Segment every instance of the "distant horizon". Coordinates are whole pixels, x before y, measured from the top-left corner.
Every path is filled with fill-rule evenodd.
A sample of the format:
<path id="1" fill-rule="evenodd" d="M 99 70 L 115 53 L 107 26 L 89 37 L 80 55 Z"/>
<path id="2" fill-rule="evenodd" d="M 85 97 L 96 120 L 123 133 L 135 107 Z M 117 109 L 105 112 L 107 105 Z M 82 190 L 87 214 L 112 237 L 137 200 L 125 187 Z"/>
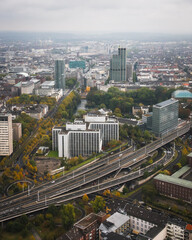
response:
<path id="1" fill-rule="evenodd" d="M 163 33 L 141 32 L 103 32 L 75 31 L 55 31 L 49 32 L 27 31 L 1 31 L 0 29 L 0 40 L 27 40 L 31 39 L 31 41 L 38 40 L 93 40 L 111 40 L 118 41 L 116 40 L 122 41 L 120 40 L 133 41 L 164 41 L 192 41 L 192 34 L 173 34 Z"/>

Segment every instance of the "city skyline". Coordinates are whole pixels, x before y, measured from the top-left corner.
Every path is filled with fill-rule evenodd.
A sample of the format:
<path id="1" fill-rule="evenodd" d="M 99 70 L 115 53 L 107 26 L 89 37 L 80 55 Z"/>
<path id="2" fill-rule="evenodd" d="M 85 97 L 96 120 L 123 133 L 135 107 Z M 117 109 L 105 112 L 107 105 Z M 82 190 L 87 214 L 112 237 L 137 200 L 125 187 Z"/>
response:
<path id="1" fill-rule="evenodd" d="M 126 0 L 115 1 L 103 0 L 105 1 L 98 0 L 97 2 L 93 1 L 80 1 L 74 0 L 69 2 L 56 0 L 42 1 L 40 3 L 36 0 L 32 1 L 16 0 L 9 0 L 0 2 L 0 31 L 22 31 L 63 32 L 113 32 L 141 32 L 173 34 L 191 34 L 192 32 L 189 24 L 192 22 L 191 10 L 192 12 L 192 2 L 189 0 L 180 1 L 182 0 L 161 0 L 156 1 L 148 0 L 145 1 L 141 0 L 134 1 Z"/>

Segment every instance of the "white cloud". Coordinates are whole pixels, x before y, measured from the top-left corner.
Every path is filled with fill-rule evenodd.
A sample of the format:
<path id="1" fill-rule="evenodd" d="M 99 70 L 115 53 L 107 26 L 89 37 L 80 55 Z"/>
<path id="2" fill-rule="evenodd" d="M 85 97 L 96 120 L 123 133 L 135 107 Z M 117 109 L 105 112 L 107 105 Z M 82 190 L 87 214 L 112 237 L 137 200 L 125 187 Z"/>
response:
<path id="1" fill-rule="evenodd" d="M 1 0 L 0 3 L 0 30 L 50 31 L 109 31 L 114 32 L 118 31 L 127 32 L 131 31 L 138 32 L 186 33 L 192 33 L 190 25 L 192 21 L 192 0 L 117 0 L 66 0 Z"/>

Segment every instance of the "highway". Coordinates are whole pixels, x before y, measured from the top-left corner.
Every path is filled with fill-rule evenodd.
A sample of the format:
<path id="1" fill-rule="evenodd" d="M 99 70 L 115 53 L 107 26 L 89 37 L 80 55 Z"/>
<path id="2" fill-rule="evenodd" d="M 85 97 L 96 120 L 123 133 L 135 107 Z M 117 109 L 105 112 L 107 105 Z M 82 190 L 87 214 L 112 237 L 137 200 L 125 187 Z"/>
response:
<path id="1" fill-rule="evenodd" d="M 161 147 L 167 143 L 180 136 L 186 133 L 190 128 L 190 123 L 185 122 L 187 123 L 181 126 L 176 130 L 146 146 L 140 149 L 135 152 L 131 153 L 129 148 L 120 153 L 121 157 L 118 156 L 119 154 L 112 156 L 108 156 L 101 160 L 96 161 L 88 166 L 80 169 L 65 176 L 58 180 L 53 183 L 45 184 L 38 187 L 33 188 L 30 192 L 16 195 L 5 199 L 0 202 L 0 222 L 13 218 L 20 215 L 25 214 L 36 211 L 46 208 L 51 204 L 59 204 L 66 201 L 79 197 L 87 193 L 87 194 L 99 191 L 131 180 L 139 177 L 143 175 L 145 171 L 151 171 L 157 166 L 154 164 L 163 164 L 160 162 L 156 162 L 148 167 L 132 173 L 117 179 L 110 179 L 109 182 L 105 182 L 95 185 L 87 187 L 87 184 L 94 182 L 99 179 L 104 177 L 116 171 L 125 167 L 130 166 L 136 163 L 141 160 L 143 156 Z M 76 189 L 81 187 L 82 189 Z"/>

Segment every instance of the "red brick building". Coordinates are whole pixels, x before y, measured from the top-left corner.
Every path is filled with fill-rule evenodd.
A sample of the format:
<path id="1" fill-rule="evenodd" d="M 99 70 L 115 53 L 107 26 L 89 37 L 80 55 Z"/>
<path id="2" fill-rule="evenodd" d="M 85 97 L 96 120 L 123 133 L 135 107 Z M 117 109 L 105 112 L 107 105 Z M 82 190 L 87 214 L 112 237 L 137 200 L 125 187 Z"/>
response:
<path id="1" fill-rule="evenodd" d="M 91 213 L 73 225 L 75 226 L 63 236 L 59 237 L 57 240 L 99 240 L 99 228 L 100 224 L 106 220 L 107 216 L 105 213 L 101 212 L 97 214 L 93 213 Z"/>
<path id="2" fill-rule="evenodd" d="M 191 172 L 191 168 L 186 166 L 184 167 L 175 173 L 171 176 L 166 175 L 162 174 L 157 175 L 154 179 L 156 189 L 157 189 L 159 193 L 173 198 L 180 199 L 181 199 L 188 202 L 192 202 L 192 182 L 187 180 L 183 179 L 182 178 Z"/>

